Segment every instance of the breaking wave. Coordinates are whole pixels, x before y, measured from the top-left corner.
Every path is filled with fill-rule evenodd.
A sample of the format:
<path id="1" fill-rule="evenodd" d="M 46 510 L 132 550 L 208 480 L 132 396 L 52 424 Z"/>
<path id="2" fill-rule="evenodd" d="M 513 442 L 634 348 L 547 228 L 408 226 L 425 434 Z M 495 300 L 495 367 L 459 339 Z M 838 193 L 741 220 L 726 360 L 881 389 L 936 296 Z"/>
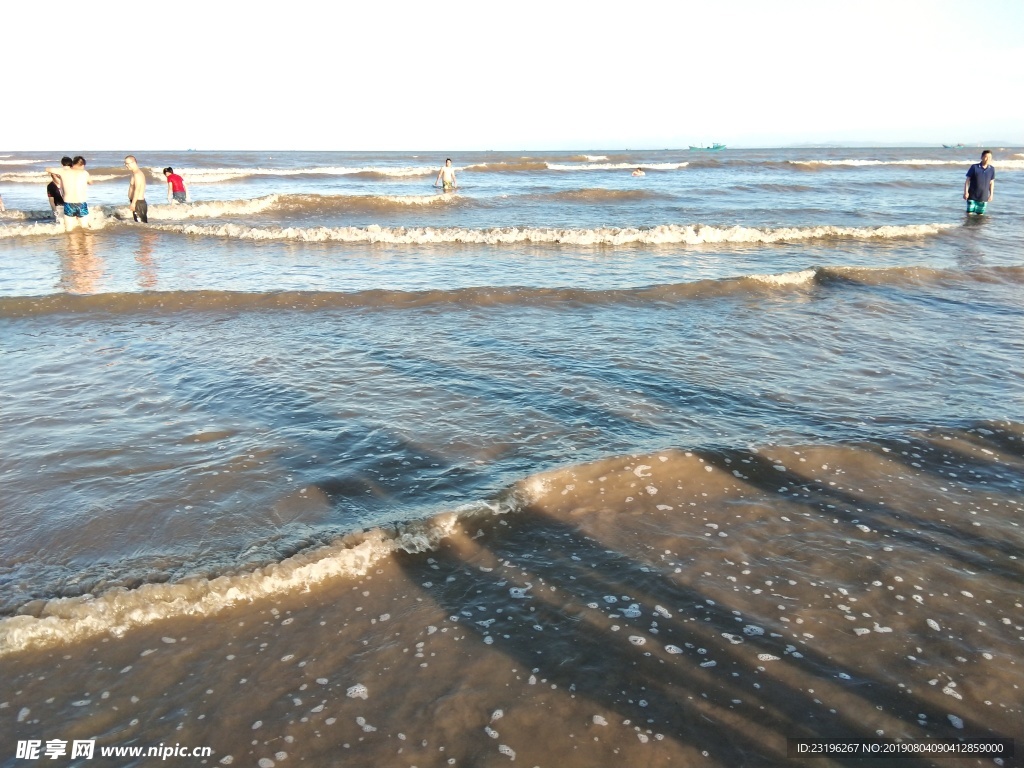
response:
<path id="1" fill-rule="evenodd" d="M 467 505 L 424 521 L 412 522 L 345 535 L 327 546 L 301 552 L 284 560 L 248 572 L 224 575 L 213 578 L 187 577 L 175 583 L 148 583 L 132 589 L 117 586 L 97 596 L 57 598 L 47 601 L 31 614 L 14 615 L 0 620 L 0 657 L 29 648 L 40 649 L 101 635 L 123 636 L 132 629 L 174 617 L 214 615 L 236 604 L 302 592 L 336 579 L 361 577 L 382 559 L 398 552 L 417 553 L 432 551 L 445 539 L 457 532 L 460 525 L 474 519 L 512 512 L 521 504 L 515 493 L 508 493 L 500 500 Z"/>
<path id="2" fill-rule="evenodd" d="M 610 246 L 633 245 L 694 245 L 724 243 L 773 243 L 819 239 L 886 239 L 923 237 L 938 234 L 959 225 L 944 223 L 901 226 L 853 227 L 824 226 L 793 228 L 722 227 L 699 225 L 663 225 L 647 228 L 627 228 L 567 229 L 524 227 L 473 229 L 454 227 L 383 227 L 376 225 L 365 227 L 256 227 L 236 224 L 210 225 L 154 225 L 156 229 L 190 235 L 221 237 L 244 240 L 287 240 L 307 242 L 333 241 L 358 243 L 423 244 L 455 243 L 493 245 L 526 243 Z"/>

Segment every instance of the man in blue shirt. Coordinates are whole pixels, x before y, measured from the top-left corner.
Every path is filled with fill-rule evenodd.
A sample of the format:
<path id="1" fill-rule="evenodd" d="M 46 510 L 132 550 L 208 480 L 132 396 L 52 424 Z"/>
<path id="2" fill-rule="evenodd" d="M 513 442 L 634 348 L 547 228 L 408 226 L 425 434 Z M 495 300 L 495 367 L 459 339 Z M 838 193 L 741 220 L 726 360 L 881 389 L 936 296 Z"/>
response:
<path id="1" fill-rule="evenodd" d="M 995 173 L 994 169 L 990 164 L 992 154 L 990 150 L 984 150 L 981 156 L 981 162 L 971 166 L 966 175 L 963 197 L 967 202 L 967 213 L 985 214 L 988 202 L 992 199 L 994 192 L 994 183 Z"/>

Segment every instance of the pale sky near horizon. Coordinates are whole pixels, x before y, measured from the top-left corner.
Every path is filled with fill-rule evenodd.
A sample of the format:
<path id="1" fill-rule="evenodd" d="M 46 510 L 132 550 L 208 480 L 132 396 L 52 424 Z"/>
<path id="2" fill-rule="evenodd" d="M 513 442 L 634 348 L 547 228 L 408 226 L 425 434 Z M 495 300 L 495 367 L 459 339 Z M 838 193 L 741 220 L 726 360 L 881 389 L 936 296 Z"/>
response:
<path id="1" fill-rule="evenodd" d="M 188 0 L 155 4 L 128 4 L 97 0 L 67 18 L 73 28 L 60 32 L 61 16 L 45 5 L 9 2 L 3 10 L 0 150 L 302 149 L 363 150 L 662 148 L 717 141 L 746 146 L 857 142 L 971 143 L 995 140 L 1024 146 L 1024 1 L 998 0 L 974 4 L 944 0 L 862 0 L 846 3 L 814 1 L 620 2 L 381 2 L 328 10 L 319 0 L 293 0 L 268 6 Z M 81 45 L 80 66 L 61 64 L 61 49 Z"/>

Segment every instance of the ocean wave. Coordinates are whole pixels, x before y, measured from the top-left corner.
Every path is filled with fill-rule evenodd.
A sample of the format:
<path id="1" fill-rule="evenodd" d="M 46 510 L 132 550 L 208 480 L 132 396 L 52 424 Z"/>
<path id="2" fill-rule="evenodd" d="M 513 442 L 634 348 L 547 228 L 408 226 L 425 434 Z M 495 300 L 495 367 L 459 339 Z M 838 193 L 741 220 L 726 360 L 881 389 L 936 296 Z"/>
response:
<path id="1" fill-rule="evenodd" d="M 569 190 L 540 195 L 543 200 L 559 200 L 577 202 L 593 202 L 597 203 L 636 200 L 646 200 L 662 198 L 667 198 L 671 196 L 644 189 L 620 189 L 589 188 L 583 189 Z"/>
<path id="2" fill-rule="evenodd" d="M 569 229 L 518 227 L 471 229 L 455 227 L 419 228 L 369 226 L 365 227 L 257 227 L 234 224 L 212 225 L 156 225 L 152 228 L 185 234 L 248 240 L 288 240 L 292 241 L 403 244 L 466 244 L 499 245 L 526 243 L 537 244 L 565 244 L 595 246 L 650 245 L 694 245 L 724 243 L 774 243 L 820 239 L 886 239 L 923 237 L 937 234 L 960 225 L 945 223 L 864 227 L 846 227 L 826 226 L 794 228 L 721 227 L 701 225 L 663 225 L 647 228 L 623 228 Z"/>
<path id="3" fill-rule="evenodd" d="M 397 552 L 417 553 L 435 550 L 439 543 L 454 534 L 460 525 L 476 517 L 507 513 L 520 503 L 511 495 L 503 500 L 466 506 L 424 521 L 395 525 L 386 530 L 379 528 L 346 536 L 328 546 L 300 553 L 283 561 L 240 574 L 225 575 L 210 579 L 197 577 L 184 579 L 175 583 L 145 584 L 134 589 L 116 588 L 96 596 L 60 598 L 47 601 L 35 615 L 16 615 L 0 620 L 0 657 L 31 648 L 36 650 L 103 635 L 122 636 L 132 629 L 174 617 L 215 615 L 232 605 L 303 592 L 330 581 L 364 576 L 378 561 Z"/>
<path id="4" fill-rule="evenodd" d="M 0 173 L 0 182 L 15 183 L 42 184 L 48 184 L 51 180 L 51 175 L 43 171 L 27 171 L 23 172 L 18 172 Z M 95 183 L 108 181 L 116 179 L 127 180 L 127 173 L 113 173 L 90 170 L 90 175 L 91 181 Z"/>
<path id="5" fill-rule="evenodd" d="M 317 213 L 350 210 L 386 210 L 415 208 L 427 206 L 456 204 L 461 198 L 456 195 L 447 194 L 409 195 L 286 195 L 272 194 L 256 198 L 241 200 L 194 202 L 190 204 L 149 204 L 148 215 L 152 222 L 219 218 L 237 216 L 250 216 L 268 211 Z M 112 215 L 119 220 L 132 220 L 132 213 L 126 205 L 113 210 Z"/>
<path id="6" fill-rule="evenodd" d="M 640 168 L 646 170 L 678 170 L 688 166 L 689 162 L 667 163 L 597 163 L 587 162 L 589 163 L 569 164 L 546 163 L 548 170 L 563 171 L 617 170 L 623 170 Z"/>
<path id="7" fill-rule="evenodd" d="M 34 212 L 16 212 L 26 214 L 25 220 L 29 223 L 9 224 L 0 223 L 0 239 L 64 234 L 66 231 L 64 221 L 57 222 L 49 212 L 36 211 Z M 99 230 L 105 228 L 112 219 L 98 206 L 90 206 L 89 230 Z"/>
<path id="8" fill-rule="evenodd" d="M 511 172 L 542 171 L 547 170 L 548 166 L 546 162 L 526 159 L 516 161 L 507 161 L 489 162 L 473 164 L 462 167 L 457 167 L 454 169 L 458 171 L 483 172 Z"/>
<path id="9" fill-rule="evenodd" d="M 756 274 L 611 290 L 511 286 L 499 287 L 489 286 L 411 291 L 376 289 L 350 292 L 306 291 L 247 292 L 241 291 L 148 291 L 117 293 L 83 294 L 56 293 L 43 296 L 0 297 L 0 319 L 66 314 L 77 316 L 96 314 L 125 315 L 132 314 L 155 315 L 210 312 L 315 312 L 323 310 L 356 310 L 437 308 L 458 309 L 493 307 L 545 307 L 673 304 L 710 299 L 764 295 L 777 291 L 819 287 L 842 288 L 860 286 L 941 286 L 958 287 L 989 284 L 1024 286 L 1024 266 L 977 268 L 965 271 L 918 267 L 866 267 L 827 266 L 773 274 Z"/>
<path id="10" fill-rule="evenodd" d="M 787 160 L 787 164 L 809 167 L 823 166 L 828 167 L 859 167 L 882 166 L 969 166 L 977 161 L 976 158 L 958 160 L 946 159 L 939 160 L 935 159 L 874 160 L 865 159 L 809 160 Z M 993 166 L 999 169 L 1024 170 L 1024 160 L 1005 159 L 998 161 L 993 160 Z"/>
<path id="11" fill-rule="evenodd" d="M 368 175 L 384 177 L 406 177 L 436 174 L 439 168 L 432 166 L 363 166 L 359 167 L 339 166 L 314 167 L 282 169 L 257 167 L 251 168 L 179 168 L 174 171 L 189 183 L 215 183 L 256 176 L 279 176 Z M 161 168 L 151 168 L 150 172 L 153 178 L 162 183 L 166 180 Z"/>
<path id="12" fill-rule="evenodd" d="M 38 163 L 41 161 L 29 159 L 8 159 L 10 156 L 3 156 L 3 159 L 0 159 L 0 165 L 33 165 Z"/>

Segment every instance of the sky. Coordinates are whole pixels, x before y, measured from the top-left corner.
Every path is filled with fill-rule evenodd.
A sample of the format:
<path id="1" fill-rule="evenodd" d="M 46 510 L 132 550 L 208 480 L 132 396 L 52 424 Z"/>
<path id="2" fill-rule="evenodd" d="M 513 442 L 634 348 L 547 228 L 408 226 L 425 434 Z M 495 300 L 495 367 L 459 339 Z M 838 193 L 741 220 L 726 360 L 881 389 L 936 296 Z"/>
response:
<path id="1" fill-rule="evenodd" d="M 821 0 L 568 2 L 560 0 L 389 2 L 327 4 L 319 0 L 291 0 L 243 5 L 212 0 L 125 4 L 99 0 L 82 7 L 61 33 L 51 7 L 21 0 L 5 2 L 0 35 L 1 151 L 198 149 L 329 150 L 643 149 L 723 142 L 738 147 L 862 142 L 935 144 L 995 141 L 1024 146 L 1024 1 L 996 0 L 972 4 L 942 0 Z"/>

